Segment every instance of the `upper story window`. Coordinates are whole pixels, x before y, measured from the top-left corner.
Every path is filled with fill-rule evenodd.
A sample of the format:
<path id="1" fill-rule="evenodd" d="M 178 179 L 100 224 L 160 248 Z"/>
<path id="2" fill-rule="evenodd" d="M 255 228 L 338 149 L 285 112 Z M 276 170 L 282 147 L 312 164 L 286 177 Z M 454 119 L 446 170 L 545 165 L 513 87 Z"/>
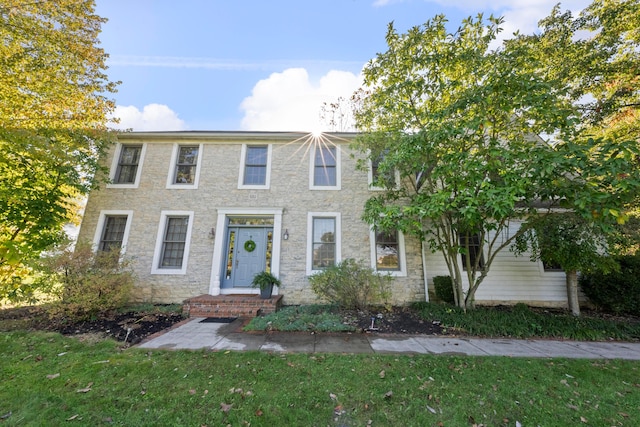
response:
<path id="1" fill-rule="evenodd" d="M 127 243 L 129 232 L 131 219 L 133 212 L 121 210 L 110 210 L 108 211 L 101 211 L 94 238 L 94 247 L 100 251 L 105 251 L 116 250 L 123 253 Z"/>
<path id="2" fill-rule="evenodd" d="M 119 144 L 117 148 L 112 166 L 111 181 L 109 187 L 113 186 L 134 188 L 138 186 L 140 177 L 140 172 L 144 155 L 144 150 L 145 146 L 142 144 Z"/>
<path id="3" fill-rule="evenodd" d="M 467 234 L 461 233 L 459 234 L 461 248 L 466 251 L 468 250 L 469 255 L 470 255 L 469 259 L 471 266 L 477 265 L 479 269 L 484 268 L 484 259 L 483 255 L 481 251 L 480 241 L 480 237 L 478 233 L 471 234 Z M 461 253 L 461 258 L 462 262 L 463 270 L 467 270 L 465 253 Z"/>
<path id="4" fill-rule="evenodd" d="M 308 246 L 307 269 L 308 274 L 336 265 L 340 260 L 340 213 L 308 213 Z"/>
<path id="5" fill-rule="evenodd" d="M 372 190 L 383 190 L 386 188 L 392 188 L 396 186 L 399 181 L 399 175 L 397 171 L 382 171 L 380 168 L 380 164 L 384 158 L 384 154 L 376 158 L 369 159 L 369 165 L 370 165 L 368 173 L 369 188 Z"/>
<path id="6" fill-rule="evenodd" d="M 339 190 L 341 185 L 340 180 L 340 151 L 337 146 L 317 145 L 312 158 L 311 166 L 310 189 L 320 189 Z"/>
<path id="7" fill-rule="evenodd" d="M 242 148 L 242 161 L 243 165 L 240 170 L 240 174 L 238 187 L 248 189 L 268 189 L 270 180 L 271 145 L 248 145 L 244 144 Z"/>
<path id="8" fill-rule="evenodd" d="M 167 187 L 172 188 L 186 188 L 193 189 L 197 188 L 200 166 L 200 160 L 202 148 L 201 145 L 175 145 L 172 159 L 172 169 Z"/>
<path id="9" fill-rule="evenodd" d="M 154 257 L 152 273 L 159 274 L 184 274 L 186 271 L 189 243 L 193 219 L 193 212 L 162 212 L 155 252 Z"/>

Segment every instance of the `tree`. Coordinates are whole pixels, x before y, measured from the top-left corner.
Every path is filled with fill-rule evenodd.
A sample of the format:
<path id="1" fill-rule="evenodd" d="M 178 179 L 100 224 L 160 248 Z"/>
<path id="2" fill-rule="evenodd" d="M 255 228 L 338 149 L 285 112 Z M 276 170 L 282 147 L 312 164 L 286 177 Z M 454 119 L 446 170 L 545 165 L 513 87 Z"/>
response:
<path id="1" fill-rule="evenodd" d="M 107 55 L 98 46 L 98 36 L 103 19 L 94 14 L 94 0 L 46 0 L 31 2 L 15 0 L 5 0 L 0 7 L 0 138 L 0 298 L 18 299 L 29 296 L 31 291 L 28 278 L 30 263 L 44 251 L 64 238 L 63 225 L 73 220 L 79 198 L 92 187 L 95 174 L 99 167 L 97 160 L 111 139 L 106 127 L 108 114 L 115 106 L 106 96 L 115 92 L 116 83 L 109 82 L 104 72 Z"/>
<path id="2" fill-rule="evenodd" d="M 571 87 L 563 76 L 543 69 L 535 60 L 537 52 L 527 42 L 509 44 L 490 52 L 489 45 L 500 30 L 501 18 L 467 18 L 453 34 L 446 30 L 446 19 L 440 15 L 401 36 L 390 23 L 386 38 L 388 50 L 369 62 L 363 72 L 367 89 L 355 95 L 357 126 L 363 133 L 356 145 L 373 159 L 382 159 L 377 166 L 381 172 L 398 171 L 401 182 L 387 186 L 386 191 L 368 200 L 363 217 L 368 222 L 384 229 L 395 228 L 414 235 L 432 250 L 442 252 L 452 279 L 456 304 L 466 309 L 473 307 L 475 294 L 499 252 L 509 247 L 533 225 L 527 221 L 552 212 L 557 208 L 576 209 L 576 214 L 587 219 L 595 209 L 605 222 L 610 221 L 638 186 L 638 171 L 632 166 L 638 155 L 637 145 L 586 137 L 580 110 L 573 102 Z M 547 143 L 535 135 L 551 135 L 555 143 Z"/>

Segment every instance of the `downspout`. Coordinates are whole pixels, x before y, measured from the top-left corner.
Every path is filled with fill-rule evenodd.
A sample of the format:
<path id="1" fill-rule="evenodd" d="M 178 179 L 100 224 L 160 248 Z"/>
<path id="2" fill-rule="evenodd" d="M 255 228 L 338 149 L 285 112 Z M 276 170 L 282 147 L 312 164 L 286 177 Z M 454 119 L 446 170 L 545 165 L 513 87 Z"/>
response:
<path id="1" fill-rule="evenodd" d="M 425 293 L 425 301 L 429 303 L 429 293 L 428 284 L 427 273 L 426 250 L 426 243 L 424 240 L 421 241 L 421 245 L 422 267 L 423 273 L 424 287 Z"/>

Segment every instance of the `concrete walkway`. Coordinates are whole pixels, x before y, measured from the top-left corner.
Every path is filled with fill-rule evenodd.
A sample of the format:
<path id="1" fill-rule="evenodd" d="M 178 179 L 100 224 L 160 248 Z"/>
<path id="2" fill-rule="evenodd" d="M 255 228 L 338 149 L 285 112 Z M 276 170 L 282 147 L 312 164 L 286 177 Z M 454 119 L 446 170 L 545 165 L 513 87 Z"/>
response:
<path id="1" fill-rule="evenodd" d="M 640 343 L 614 342 L 594 342 L 464 338 L 417 335 L 367 334 L 357 333 L 316 334 L 299 332 L 242 332 L 243 321 L 238 319 L 230 323 L 207 323 L 201 318 L 193 318 L 176 327 L 144 341 L 137 347 L 151 349 L 208 349 L 214 351 L 223 351 L 227 350 L 242 351 L 255 350 L 277 352 L 330 353 L 426 354 L 441 355 L 497 356 L 540 358 L 555 357 L 597 359 L 619 359 L 640 360 Z"/>

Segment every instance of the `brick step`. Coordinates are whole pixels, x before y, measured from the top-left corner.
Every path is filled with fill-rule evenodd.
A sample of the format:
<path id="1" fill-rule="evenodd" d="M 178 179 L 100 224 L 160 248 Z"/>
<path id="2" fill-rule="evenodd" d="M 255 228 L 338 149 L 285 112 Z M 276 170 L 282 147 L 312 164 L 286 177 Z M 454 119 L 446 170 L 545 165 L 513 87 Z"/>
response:
<path id="1" fill-rule="evenodd" d="M 275 312 L 279 309 L 282 303 L 282 295 L 273 296 L 268 299 L 262 299 L 257 295 L 220 295 L 216 296 L 206 294 L 188 299 L 183 302 L 183 313 L 189 317 L 239 317 L 248 318 Z"/>

